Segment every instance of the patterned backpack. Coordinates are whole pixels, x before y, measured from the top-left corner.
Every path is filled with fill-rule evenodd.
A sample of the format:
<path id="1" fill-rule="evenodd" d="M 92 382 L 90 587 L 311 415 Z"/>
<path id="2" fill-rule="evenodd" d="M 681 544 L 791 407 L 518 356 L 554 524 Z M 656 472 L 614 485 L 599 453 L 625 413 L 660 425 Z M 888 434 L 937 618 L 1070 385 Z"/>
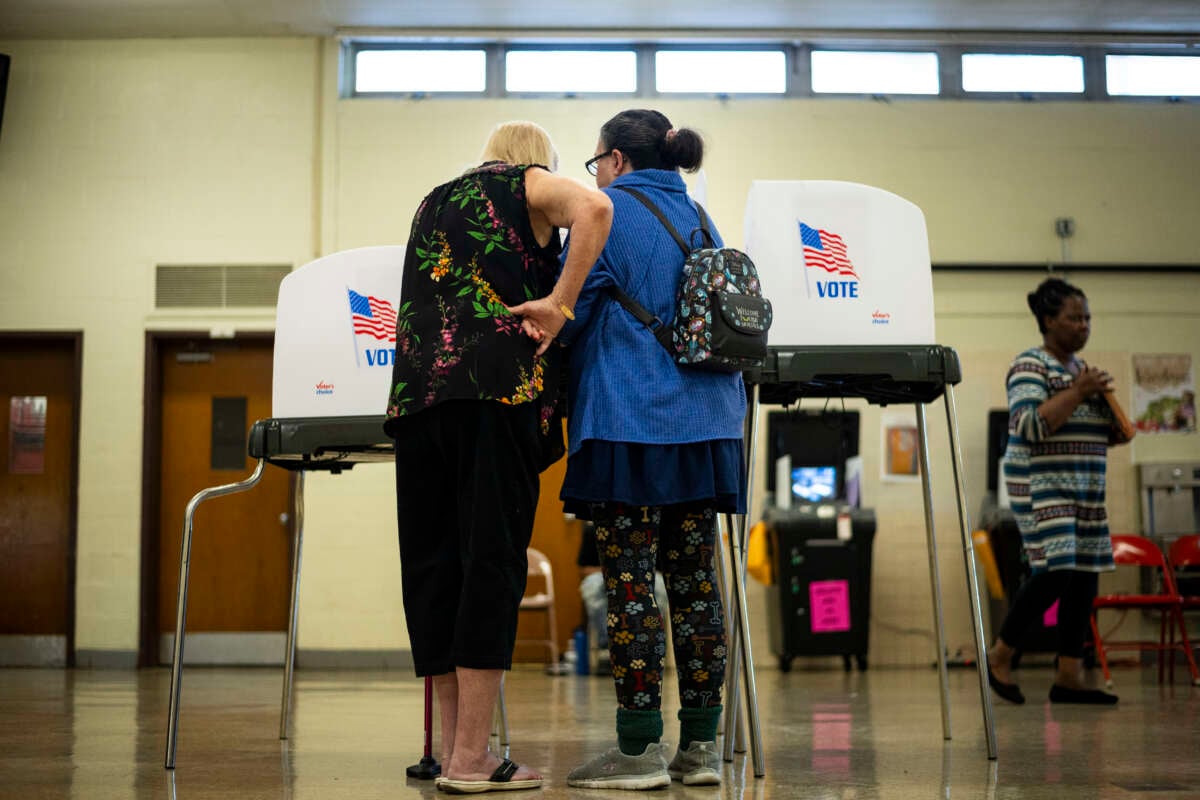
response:
<path id="1" fill-rule="evenodd" d="M 649 329 L 678 364 L 703 370 L 732 373 L 759 366 L 767 354 L 767 333 L 772 321 L 772 305 L 762 294 L 756 268 L 747 255 L 735 248 L 716 248 L 708 216 L 699 203 L 695 203 L 700 219 L 699 231 L 701 240 L 700 247 L 691 246 L 680 235 L 657 206 L 642 192 L 628 187 L 616 186 L 637 199 L 653 213 L 682 249 L 685 259 L 676 302 L 676 317 L 668 326 L 618 287 L 608 287 L 609 294 Z"/>

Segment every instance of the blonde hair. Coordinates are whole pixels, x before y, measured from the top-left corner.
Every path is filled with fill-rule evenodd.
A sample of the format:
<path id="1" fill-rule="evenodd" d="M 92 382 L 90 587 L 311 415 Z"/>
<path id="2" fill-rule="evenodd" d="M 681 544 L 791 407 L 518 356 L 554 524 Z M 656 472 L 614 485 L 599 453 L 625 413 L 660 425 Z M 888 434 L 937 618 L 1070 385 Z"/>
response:
<path id="1" fill-rule="evenodd" d="M 484 147 L 481 157 L 483 161 L 501 161 L 511 164 L 539 164 L 553 171 L 557 170 L 558 155 L 548 133 L 537 124 L 526 121 L 511 121 L 498 124 L 491 133 Z"/>

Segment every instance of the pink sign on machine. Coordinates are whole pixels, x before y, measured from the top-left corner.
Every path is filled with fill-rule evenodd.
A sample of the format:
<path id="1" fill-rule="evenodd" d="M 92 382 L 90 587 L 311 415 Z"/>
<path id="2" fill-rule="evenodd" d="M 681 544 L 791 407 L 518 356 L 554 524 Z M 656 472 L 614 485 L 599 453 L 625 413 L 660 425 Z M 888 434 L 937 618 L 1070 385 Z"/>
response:
<path id="1" fill-rule="evenodd" d="M 813 633 L 825 633 L 849 631 L 851 626 L 849 583 L 846 579 L 836 580 L 814 581 L 809 584 L 810 606 L 810 625 Z"/>

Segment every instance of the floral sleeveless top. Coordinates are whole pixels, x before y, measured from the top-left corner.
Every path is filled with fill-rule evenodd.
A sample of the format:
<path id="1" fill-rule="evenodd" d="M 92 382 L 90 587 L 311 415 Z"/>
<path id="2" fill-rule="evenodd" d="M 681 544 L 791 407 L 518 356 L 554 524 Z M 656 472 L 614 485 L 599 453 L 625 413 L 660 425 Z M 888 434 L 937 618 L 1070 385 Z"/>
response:
<path id="1" fill-rule="evenodd" d="M 546 247 L 537 244 L 526 207 L 525 171 L 541 167 L 488 162 L 430 191 L 415 214 L 407 246 L 396 326 L 396 348 L 385 430 L 393 435 L 393 421 L 451 399 L 489 400 L 505 404 L 538 403 L 541 431 L 554 460 L 561 455 L 562 437 L 559 403 L 560 348 L 552 348 L 541 357 L 535 355 L 538 344 L 521 331 L 520 320 L 504 308 L 549 294 L 557 278 L 561 245 L 557 229 Z"/>

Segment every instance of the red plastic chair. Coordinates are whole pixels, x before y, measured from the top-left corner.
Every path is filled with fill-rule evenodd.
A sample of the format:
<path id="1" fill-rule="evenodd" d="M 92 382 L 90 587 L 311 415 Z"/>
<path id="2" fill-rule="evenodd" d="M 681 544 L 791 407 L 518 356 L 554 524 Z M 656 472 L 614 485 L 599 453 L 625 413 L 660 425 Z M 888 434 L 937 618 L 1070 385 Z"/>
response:
<path id="1" fill-rule="evenodd" d="M 1176 573 L 1176 585 L 1179 586 L 1179 577 L 1178 573 L 1181 569 L 1190 568 L 1200 569 L 1200 534 L 1191 534 L 1179 538 L 1171 545 L 1168 555 L 1168 560 L 1172 568 Z M 1183 594 L 1181 589 L 1182 611 L 1200 610 L 1200 594 Z"/>
<path id="2" fill-rule="evenodd" d="M 1154 594 L 1111 594 L 1098 596 L 1093 603 L 1091 625 L 1098 655 L 1107 685 L 1113 686 L 1106 652 L 1113 650 L 1150 650 L 1158 652 L 1158 681 L 1163 682 L 1164 662 L 1169 663 L 1169 680 L 1174 681 L 1174 657 L 1164 658 L 1165 654 L 1179 650 L 1183 652 L 1189 667 L 1193 684 L 1200 685 L 1200 676 L 1185 629 L 1182 612 L 1183 601 L 1178 593 L 1172 573 L 1160 549 L 1148 538 L 1127 534 L 1112 535 L 1114 561 L 1119 565 L 1155 568 L 1161 573 L 1163 592 Z M 1098 612 L 1103 609 L 1126 610 L 1156 610 L 1160 612 L 1160 637 L 1158 642 L 1143 640 L 1102 641 L 1097 623 Z M 1181 641 L 1176 642 L 1175 633 L 1178 629 Z"/>

